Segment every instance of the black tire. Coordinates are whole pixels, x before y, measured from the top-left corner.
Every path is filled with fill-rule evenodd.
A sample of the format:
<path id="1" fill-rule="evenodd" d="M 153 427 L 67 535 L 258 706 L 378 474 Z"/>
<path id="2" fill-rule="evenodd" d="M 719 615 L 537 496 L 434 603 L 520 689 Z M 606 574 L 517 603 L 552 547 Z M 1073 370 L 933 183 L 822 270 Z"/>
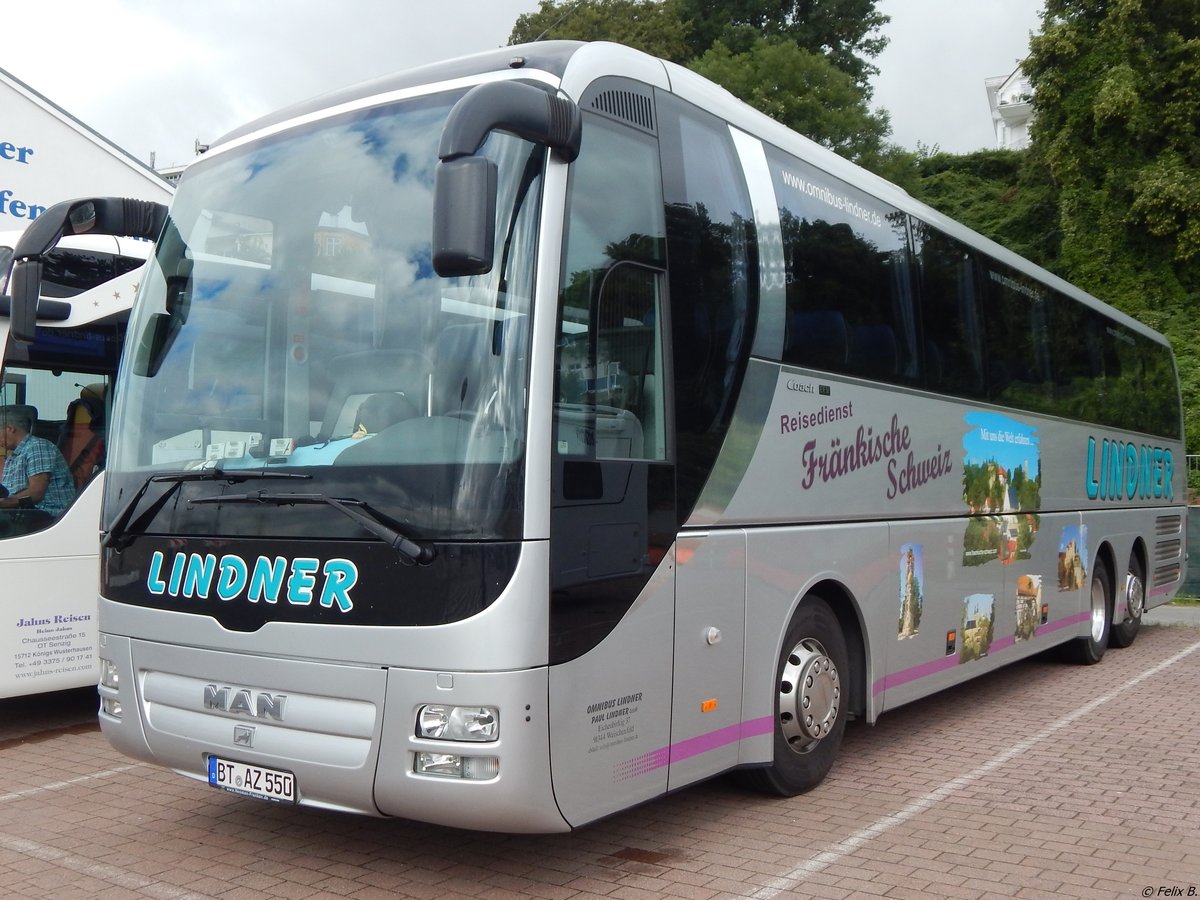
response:
<path id="1" fill-rule="evenodd" d="M 1109 647 L 1124 648 L 1131 646 L 1138 634 L 1144 609 L 1145 593 L 1145 582 L 1144 569 L 1135 551 L 1130 558 L 1124 587 L 1127 602 L 1123 620 L 1112 625 L 1109 640 Z"/>
<path id="2" fill-rule="evenodd" d="M 847 719 L 849 696 L 849 660 L 845 637 L 835 614 L 824 600 L 811 594 L 801 602 L 786 632 L 777 666 L 773 763 L 769 767 L 744 770 L 736 774 L 740 783 L 755 790 L 785 796 L 794 796 L 816 787 L 831 769 L 843 736 Z M 809 714 L 816 712 L 819 719 L 803 716 L 806 701 Z"/>
<path id="3" fill-rule="evenodd" d="M 1101 661 L 1107 648 L 1112 628 L 1113 606 L 1113 594 L 1110 575 L 1104 564 L 1098 561 L 1094 567 L 1090 591 L 1090 608 L 1091 612 L 1089 633 L 1085 636 L 1073 639 L 1064 646 L 1064 655 L 1069 661 L 1084 665 L 1092 665 Z"/>

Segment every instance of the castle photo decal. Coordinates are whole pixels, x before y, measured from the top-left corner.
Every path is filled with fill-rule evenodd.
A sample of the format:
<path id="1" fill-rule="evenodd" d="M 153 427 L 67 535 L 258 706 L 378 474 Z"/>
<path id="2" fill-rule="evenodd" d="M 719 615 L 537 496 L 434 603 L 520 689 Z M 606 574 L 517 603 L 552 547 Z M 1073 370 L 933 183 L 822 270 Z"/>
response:
<path id="1" fill-rule="evenodd" d="M 919 544 L 905 544 L 900 549 L 900 584 L 899 597 L 900 609 L 898 627 L 898 639 L 902 640 L 916 636 L 919 630 L 923 606 L 924 592 L 923 547 Z"/>
<path id="2" fill-rule="evenodd" d="M 995 608 L 995 598 L 993 594 L 978 593 L 967 596 L 964 600 L 961 624 L 962 644 L 959 657 L 959 664 L 981 659 L 986 656 L 994 638 Z"/>
<path id="3" fill-rule="evenodd" d="M 1061 593 L 1083 589 L 1087 581 L 1088 560 L 1087 555 L 1087 527 L 1083 525 L 1071 525 L 1063 528 L 1059 544 L 1058 561 L 1058 588 Z"/>
<path id="4" fill-rule="evenodd" d="M 1037 428 L 997 413 L 973 412 L 965 416 L 968 429 L 964 436 L 963 499 L 970 513 L 964 537 L 963 564 L 969 566 L 982 565 L 995 560 L 1008 564 L 1028 558 L 1039 526 L 1041 474 Z"/>

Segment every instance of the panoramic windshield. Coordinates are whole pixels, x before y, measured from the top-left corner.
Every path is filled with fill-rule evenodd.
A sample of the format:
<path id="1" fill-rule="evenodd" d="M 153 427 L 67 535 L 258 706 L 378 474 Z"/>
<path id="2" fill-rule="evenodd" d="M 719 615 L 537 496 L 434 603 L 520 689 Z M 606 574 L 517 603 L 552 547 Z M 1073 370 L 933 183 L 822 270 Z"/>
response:
<path id="1" fill-rule="evenodd" d="M 493 134 L 481 151 L 498 165 L 496 260 L 488 276 L 440 279 L 431 266 L 432 199 L 438 140 L 457 91 L 329 118 L 198 163 L 182 181 L 135 311 L 119 393 L 120 427 L 111 461 L 106 528 L 153 476 L 157 494 L 166 473 L 210 470 L 216 479 L 187 479 L 144 530 L 148 533 L 364 536 L 360 526 L 324 503 L 287 503 L 275 481 L 257 486 L 254 473 L 303 475 L 297 493 L 358 501 L 414 537 L 475 539 L 519 536 L 531 294 L 543 149 L 509 135 Z M 258 487 L 272 489 L 256 503 Z"/>

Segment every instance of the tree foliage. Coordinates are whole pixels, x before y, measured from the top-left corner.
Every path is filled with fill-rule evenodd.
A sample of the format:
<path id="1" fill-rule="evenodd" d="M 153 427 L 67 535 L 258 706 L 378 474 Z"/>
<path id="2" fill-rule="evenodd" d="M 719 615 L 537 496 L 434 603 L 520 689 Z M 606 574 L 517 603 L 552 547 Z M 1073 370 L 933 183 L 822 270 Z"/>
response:
<path id="1" fill-rule="evenodd" d="M 618 42 L 685 65 L 710 78 L 755 108 L 813 139 L 874 169 L 894 165 L 896 149 L 885 141 L 891 129 L 887 114 L 869 109 L 868 76 L 876 71 L 869 62 L 886 44 L 877 31 L 888 19 L 875 11 L 876 0 L 620 0 L 541 0 L 538 11 L 519 17 L 509 37 L 512 44 L 544 39 L 603 40 Z"/>
<path id="2" fill-rule="evenodd" d="M 1047 0 L 1041 33 L 1033 38 L 1025 69 L 1035 90 L 1032 155 L 1047 169 L 1059 192 L 1058 221 L 1062 247 L 1054 268 L 1069 279 L 1167 334 L 1176 348 L 1185 395 L 1185 412 L 1189 447 L 1200 450 L 1200 341 L 1193 326 L 1200 295 L 1200 148 L 1200 0 Z"/>
<path id="3" fill-rule="evenodd" d="M 785 41 L 774 41 L 758 38 L 748 50 L 735 54 L 720 41 L 690 65 L 693 70 L 719 84 L 744 101 L 792 129 L 806 135 L 849 158 L 856 159 L 879 154 L 889 131 L 887 113 L 871 111 L 863 94 L 849 75 L 833 65 L 827 57 Z"/>
<path id="4" fill-rule="evenodd" d="M 949 216 L 1042 266 L 1053 269 L 1057 264 L 1060 247 L 1060 234 L 1058 226 L 1058 193 L 1045 167 L 1026 151 L 984 150 L 968 154 L 924 153 L 914 163 L 916 178 L 904 185 L 911 194 Z"/>
<path id="5" fill-rule="evenodd" d="M 879 31 L 890 18 L 876 11 L 876 0 L 678 0 L 681 16 L 690 26 L 689 45 L 694 56 L 701 57 L 719 41 L 735 54 L 749 51 L 759 38 L 788 41 L 799 48 L 825 57 L 836 67 L 850 76 L 854 84 L 868 96 L 867 79 L 879 71 L 871 62 L 884 48 L 886 41 Z"/>
<path id="6" fill-rule="evenodd" d="M 675 0 L 559 0 L 540 0 L 539 10 L 519 16 L 510 34 L 509 45 L 542 40 L 614 41 L 674 62 L 683 63 L 693 56 L 688 38 L 688 30 Z"/>

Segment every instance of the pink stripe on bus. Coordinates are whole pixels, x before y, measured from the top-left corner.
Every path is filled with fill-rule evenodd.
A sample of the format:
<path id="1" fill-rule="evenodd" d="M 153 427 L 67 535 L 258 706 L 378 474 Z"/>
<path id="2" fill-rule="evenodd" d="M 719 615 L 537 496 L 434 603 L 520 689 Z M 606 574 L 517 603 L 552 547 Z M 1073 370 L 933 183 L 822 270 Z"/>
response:
<path id="1" fill-rule="evenodd" d="M 889 689 L 956 667 L 959 663 L 958 653 L 954 653 L 925 663 L 884 676 L 875 682 L 872 689 L 872 695 L 876 696 Z M 1089 620 L 1091 616 L 1090 610 L 1053 621 L 1037 626 L 1037 633 L 1044 633 L 1079 624 Z M 994 640 L 988 653 L 996 653 L 1008 649 L 1016 643 L 1015 638 L 1006 636 Z"/>
<path id="2" fill-rule="evenodd" d="M 744 739 L 771 733 L 774 726 L 774 716 L 767 716 L 738 723 L 671 744 L 667 747 L 648 752 L 618 765 L 616 769 L 616 781 L 624 781 L 637 776 Z"/>

